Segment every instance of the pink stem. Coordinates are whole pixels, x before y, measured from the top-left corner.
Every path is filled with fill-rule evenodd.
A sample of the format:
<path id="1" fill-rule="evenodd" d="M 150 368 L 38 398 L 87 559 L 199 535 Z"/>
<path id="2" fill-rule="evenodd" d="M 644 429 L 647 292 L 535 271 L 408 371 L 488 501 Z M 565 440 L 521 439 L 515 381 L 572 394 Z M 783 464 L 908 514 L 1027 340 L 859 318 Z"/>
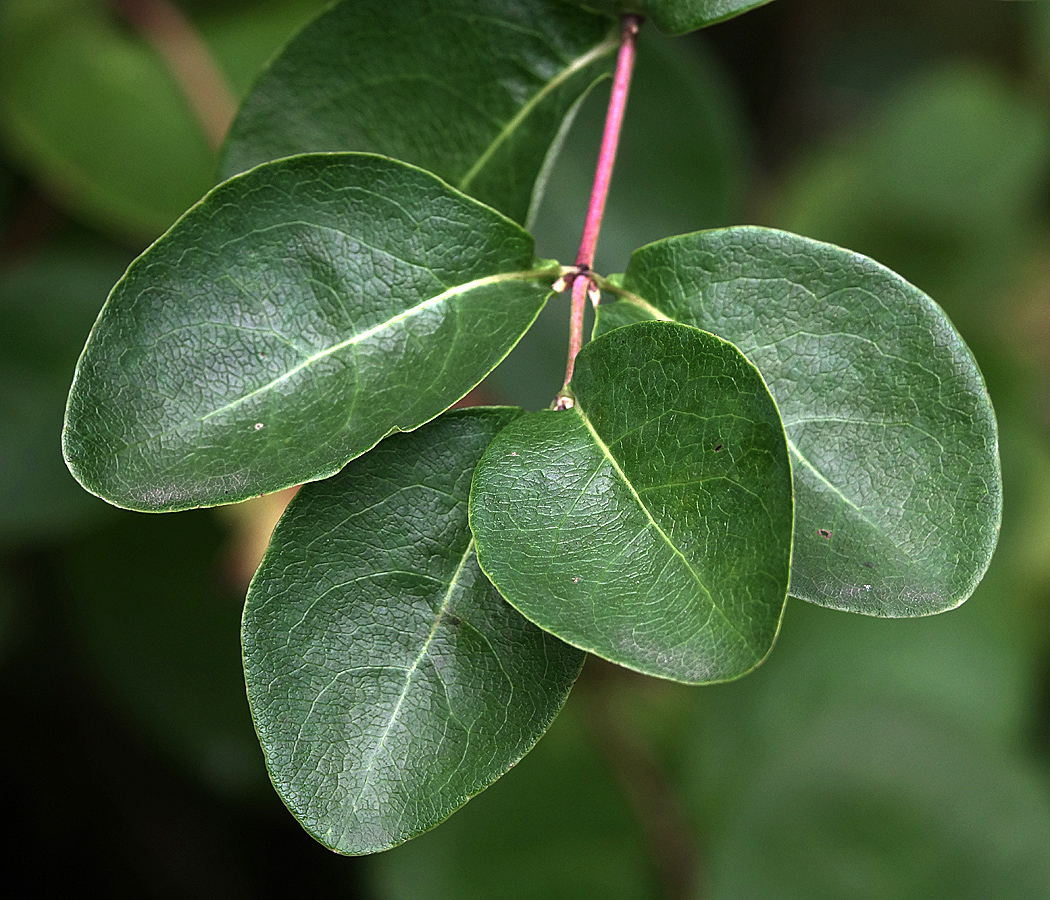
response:
<path id="1" fill-rule="evenodd" d="M 615 161 L 636 53 L 637 37 L 643 18 L 636 15 L 624 15 L 622 19 L 621 41 L 594 180 L 584 229 L 576 261 L 578 272 L 572 279 L 572 310 L 570 324 L 570 343 L 565 382 L 566 388 L 572 378 L 575 360 L 582 346 L 583 340 L 585 305 L 593 286 L 589 273 L 593 263 Z"/>

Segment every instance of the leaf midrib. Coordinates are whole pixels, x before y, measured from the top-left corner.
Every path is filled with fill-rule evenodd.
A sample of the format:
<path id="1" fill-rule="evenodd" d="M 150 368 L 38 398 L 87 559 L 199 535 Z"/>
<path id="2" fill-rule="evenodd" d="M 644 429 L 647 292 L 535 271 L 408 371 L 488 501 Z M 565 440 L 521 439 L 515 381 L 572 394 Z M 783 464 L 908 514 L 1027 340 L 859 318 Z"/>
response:
<path id="1" fill-rule="evenodd" d="M 802 453 L 787 433 L 788 423 L 784 422 L 785 436 L 790 453 L 801 463 L 822 483 L 876 533 L 885 539 L 887 543 L 912 565 L 916 563 L 915 559 L 898 545 L 886 531 L 870 518 L 863 509 L 845 495 L 842 490 L 833 483 Z M 620 287 L 614 291 L 622 301 L 633 304 L 655 319 L 670 321 L 678 321 L 638 295 Z M 799 424 L 796 420 L 793 424 Z"/>
<path id="2" fill-rule="evenodd" d="M 797 447 L 789 436 L 785 435 L 787 445 L 792 455 L 796 458 L 845 505 L 854 511 L 858 518 L 871 528 L 874 532 L 880 536 L 904 558 L 911 565 L 915 565 L 917 561 L 898 544 L 879 524 L 874 521 L 865 513 L 864 509 L 851 500 L 812 463 Z"/>
<path id="3" fill-rule="evenodd" d="M 404 684 L 384 729 L 372 752 L 362 777 L 361 788 L 353 803 L 350 813 L 351 817 L 357 814 L 361 800 L 370 782 L 370 776 L 375 766 L 379 753 L 383 748 L 398 717 L 419 666 L 428 653 L 431 645 L 441 623 L 447 614 L 462 574 L 474 552 L 475 543 L 472 537 L 450 580 L 448 587 L 428 635 L 424 641 L 419 652 L 405 673 Z"/>
<path id="4" fill-rule="evenodd" d="M 618 37 L 611 33 L 604 41 L 576 59 L 535 93 L 504 126 L 481 154 L 471 168 L 457 183 L 458 189 L 467 192 L 471 183 L 485 167 L 501 145 L 505 143 L 541 102 L 551 93 L 578 72 L 583 70 L 593 62 L 610 53 L 618 47 Z"/>
<path id="5" fill-rule="evenodd" d="M 370 338 L 434 307 L 449 299 L 486 286 L 514 281 L 526 281 L 540 278 L 552 271 L 544 268 L 499 274 L 478 279 L 448 289 L 390 318 L 310 356 L 269 382 L 205 414 L 186 420 L 162 432 L 126 445 L 118 451 L 117 455 L 168 435 L 188 426 L 202 423 L 216 416 L 234 409 L 257 396 L 267 393 L 323 359 Z"/>
<path id="6" fill-rule="evenodd" d="M 736 634 L 744 645 L 758 661 L 762 656 L 729 617 L 700 577 L 689 560 L 658 523 L 621 467 L 608 446 L 600 436 L 578 402 L 572 408 L 587 429 L 592 439 L 612 466 L 658 534 L 671 550 L 683 563 L 687 570 L 706 596 L 712 608 L 723 620 L 730 630 Z"/>

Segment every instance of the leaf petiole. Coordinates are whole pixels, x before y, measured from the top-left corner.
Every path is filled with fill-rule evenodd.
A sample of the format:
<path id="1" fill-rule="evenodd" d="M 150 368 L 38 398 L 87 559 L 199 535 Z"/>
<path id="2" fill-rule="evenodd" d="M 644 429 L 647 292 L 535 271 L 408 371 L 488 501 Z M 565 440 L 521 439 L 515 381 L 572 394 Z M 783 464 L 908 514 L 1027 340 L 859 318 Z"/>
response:
<path id="1" fill-rule="evenodd" d="M 570 339 L 565 381 L 566 388 L 572 377 L 576 357 L 582 347 L 586 299 L 590 299 L 593 305 L 597 305 L 599 292 L 590 270 L 593 263 L 621 131 L 636 53 L 637 36 L 643 20 L 639 15 L 623 15 L 622 20 L 621 39 L 599 155 L 586 219 L 576 260 L 577 273 L 565 282 L 572 287 L 572 309 L 570 321 Z M 565 408 L 566 394 L 564 388 L 556 402 L 556 408 Z"/>

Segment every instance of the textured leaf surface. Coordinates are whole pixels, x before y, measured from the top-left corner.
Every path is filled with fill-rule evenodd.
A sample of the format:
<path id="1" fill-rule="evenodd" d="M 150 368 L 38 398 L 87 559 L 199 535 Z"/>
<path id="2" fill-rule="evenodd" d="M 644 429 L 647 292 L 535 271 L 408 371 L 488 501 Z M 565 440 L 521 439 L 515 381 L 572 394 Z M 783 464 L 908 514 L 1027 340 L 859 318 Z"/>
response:
<path id="1" fill-rule="evenodd" d="M 722 680 L 745 674 L 765 657 L 775 638 L 787 590 L 792 524 L 791 474 L 780 418 L 760 375 L 733 346 L 699 330 L 668 323 L 642 323 L 595 340 L 578 355 L 572 386 L 576 401 L 572 410 L 534 412 L 514 422 L 496 438 L 476 470 L 470 517 L 482 566 L 504 596 L 528 618 L 570 643 L 641 672 L 694 683 Z"/>
<path id="2" fill-rule="evenodd" d="M 582 0 L 581 5 L 596 10 L 612 12 L 616 14 L 635 13 L 643 15 L 662 31 L 672 35 L 681 35 L 736 16 L 766 4 L 771 0 Z"/>
<path id="3" fill-rule="evenodd" d="M 610 21 L 557 0 L 527 0 L 510 4 L 500 0 L 400 0 L 344 0 L 310 25 L 275 59 L 242 108 L 227 142 L 223 171 L 227 177 L 262 162 L 302 152 L 356 150 L 378 152 L 420 165 L 520 222 L 526 222 L 546 158 L 576 103 L 610 68 L 616 41 L 610 34 Z"/>
<path id="4" fill-rule="evenodd" d="M 85 487 L 117 505 L 146 510 L 169 510 L 231 502 L 329 475 L 394 430 L 410 430 L 439 414 L 481 380 L 506 354 L 541 310 L 554 276 L 534 260 L 531 237 L 512 222 L 415 167 L 365 154 L 316 154 L 275 162 L 220 185 L 131 266 L 112 293 L 81 357 L 69 399 L 64 447 L 70 468 Z"/>
<path id="5" fill-rule="evenodd" d="M 622 286 L 636 297 L 600 309 L 596 334 L 641 318 L 663 317 L 705 328 L 736 344 L 761 371 L 777 401 L 790 442 L 795 482 L 796 518 L 791 594 L 833 608 L 884 616 L 924 615 L 955 607 L 969 596 L 987 568 L 998 535 L 1001 495 L 996 422 L 983 381 L 971 354 L 942 311 L 921 291 L 870 259 L 833 246 L 769 229 L 735 228 L 673 238 L 644 247 L 633 256 Z"/>
<path id="6" fill-rule="evenodd" d="M 303 487 L 283 518 L 249 592 L 243 627 L 245 671 L 253 713 L 275 787 L 309 832 L 330 848 L 350 855 L 384 850 L 432 827 L 503 774 L 534 745 L 556 715 L 582 666 L 583 654 L 534 627 L 507 605 L 479 569 L 466 514 L 472 471 L 490 441 L 516 410 L 455 410 L 413 434 L 394 437 L 332 479 Z"/>

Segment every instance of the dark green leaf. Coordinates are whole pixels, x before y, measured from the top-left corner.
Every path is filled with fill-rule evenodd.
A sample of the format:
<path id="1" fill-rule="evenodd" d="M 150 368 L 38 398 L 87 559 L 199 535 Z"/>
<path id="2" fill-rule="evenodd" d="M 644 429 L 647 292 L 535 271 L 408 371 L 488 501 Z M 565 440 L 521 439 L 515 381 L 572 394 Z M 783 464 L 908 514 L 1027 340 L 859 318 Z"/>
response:
<path id="1" fill-rule="evenodd" d="M 640 14 L 652 21 L 658 29 L 672 35 L 681 35 L 733 17 L 766 4 L 771 0 L 577 0 L 583 7 L 618 14 L 633 13 Z"/>
<path id="2" fill-rule="evenodd" d="M 667 318 L 705 328 L 736 344 L 761 370 L 779 406 L 791 449 L 795 483 L 796 517 L 791 594 L 833 608 L 884 616 L 924 615 L 955 607 L 968 597 L 987 568 L 998 534 L 1002 502 L 995 417 L 976 362 L 941 310 L 926 295 L 889 270 L 856 253 L 782 232 L 745 227 L 689 235 L 658 242 L 635 252 L 622 285 L 633 297 L 599 309 L 596 334 L 645 317 Z"/>
<path id="3" fill-rule="evenodd" d="M 434 826 L 507 771 L 534 745 L 556 715 L 582 666 L 583 654 L 529 624 L 504 602 L 479 569 L 466 515 L 472 471 L 491 438 L 517 414 L 516 410 L 455 410 L 412 435 L 394 437 L 329 481 L 304 486 L 281 521 L 249 593 L 243 628 L 245 671 L 253 713 L 275 787 L 307 830 L 325 845 L 349 855 L 389 848 Z"/>
<path id="4" fill-rule="evenodd" d="M 526 221 L 542 187 L 544 163 L 576 104 L 608 70 L 616 43 L 607 18 L 591 15 L 558 0 L 530 0 L 509 4 L 501 0 L 399 0 L 344 0 L 303 30 L 272 63 L 237 116 L 226 147 L 223 171 L 227 177 L 262 162 L 302 152 L 356 150 L 378 152 L 420 165 L 520 222 Z"/>
<path id="5" fill-rule="evenodd" d="M 570 643 L 641 672 L 693 683 L 723 680 L 745 674 L 766 656 L 775 638 L 788 584 L 792 523 L 791 474 L 780 418 L 760 375 L 733 346 L 697 329 L 666 323 L 646 323 L 614 332 L 588 345 L 578 356 L 572 386 L 576 404 L 569 410 L 532 413 L 514 422 L 497 437 L 478 466 L 471 498 L 471 519 L 482 567 L 506 598 L 528 618 Z"/>
<path id="6" fill-rule="evenodd" d="M 69 467 L 87 489 L 122 507 L 160 511 L 231 502 L 332 474 L 394 430 L 411 430 L 445 410 L 481 380 L 507 353 L 541 310 L 558 269 L 534 259 L 531 237 L 514 223 L 413 166 L 366 154 L 316 154 L 274 162 L 218 186 L 129 268 L 99 317 L 77 369 L 69 400 L 64 446 Z"/>

